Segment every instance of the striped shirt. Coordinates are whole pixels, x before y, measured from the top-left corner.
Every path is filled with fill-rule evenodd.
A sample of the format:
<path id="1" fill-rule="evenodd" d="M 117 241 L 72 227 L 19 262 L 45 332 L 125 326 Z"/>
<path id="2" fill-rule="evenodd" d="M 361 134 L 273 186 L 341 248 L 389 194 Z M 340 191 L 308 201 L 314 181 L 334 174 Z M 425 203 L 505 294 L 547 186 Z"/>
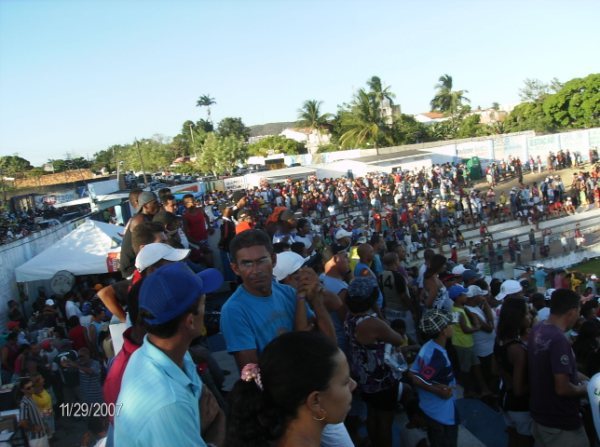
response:
<path id="1" fill-rule="evenodd" d="M 103 403 L 103 398 L 100 374 L 100 366 L 99 362 L 95 360 L 91 360 L 87 367 L 88 368 L 92 369 L 93 373 L 87 373 L 80 369 L 79 371 L 80 393 L 82 401 L 88 403 Z"/>
<path id="2" fill-rule="evenodd" d="M 28 430 L 26 431 L 28 439 L 38 439 L 47 436 L 43 419 L 35 403 L 31 398 L 24 396 L 21 401 L 20 406 L 20 420 L 28 421 L 30 429 L 32 429 L 36 426 L 41 427 L 41 431 L 34 431 Z"/>

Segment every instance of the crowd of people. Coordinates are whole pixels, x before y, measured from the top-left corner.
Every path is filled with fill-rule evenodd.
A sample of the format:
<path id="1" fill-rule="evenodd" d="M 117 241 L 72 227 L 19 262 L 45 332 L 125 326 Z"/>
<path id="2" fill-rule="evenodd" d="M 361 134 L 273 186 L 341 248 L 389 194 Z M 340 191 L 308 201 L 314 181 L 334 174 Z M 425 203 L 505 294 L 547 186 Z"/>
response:
<path id="1" fill-rule="evenodd" d="M 5 206 L 0 211 L 0 245 L 12 242 L 26 237 L 45 228 L 50 224 L 63 218 L 64 214 L 73 212 L 72 209 L 59 208 L 57 209 L 51 206 L 45 206 L 44 209 L 31 208 L 27 210 L 19 210 L 12 212 Z"/>
<path id="2" fill-rule="evenodd" d="M 570 192 L 553 172 L 540 184 L 522 185 L 496 198 L 494 186 L 484 193 L 467 187 L 470 183 L 464 166 L 447 164 L 410 173 L 320 180 L 313 178 L 233 192 L 213 192 L 199 198 L 187 193 L 180 201 L 166 188 L 157 193 L 133 189 L 129 198 L 134 214 L 125 228 L 120 260 L 121 277 L 83 278 L 71 293 L 47 297 L 41 290 L 31 316 L 25 316 L 18 302 L 10 302 L 8 335 L 2 350 L 2 383 L 14 383 L 20 394 L 21 425 L 31 441 L 45 446 L 54 433 L 54 420 L 77 413 L 89 422 L 85 445 L 143 446 L 158 445 L 274 446 L 391 446 L 393 420 L 400 410 L 407 413 L 408 424 L 400 429 L 404 445 L 457 445 L 459 417 L 455 402 L 460 397 L 479 399 L 505 416 L 510 445 L 584 445 L 595 436 L 588 407 L 579 405 L 587 390 L 582 381 L 599 371 L 600 347 L 597 341 L 598 277 L 545 269 L 541 264 L 515 278 L 513 271 L 498 280 L 488 251 L 490 236 L 486 224 L 526 216 L 533 228 L 547 208 L 570 197 L 574 208 L 600 205 L 597 165 L 574 176 Z M 229 394 L 222 389 L 226 374 L 208 350 L 207 336 L 219 330 L 240 372 L 240 379 Z M 206 300 L 218 293 L 227 297 L 220 312 L 220 324 L 210 327 L 205 317 Z M 467 247 L 459 227 L 479 226 L 482 243 Z M 519 251 L 509 244 L 502 261 L 516 260 Z M 469 258 L 458 258 L 457 246 L 469 249 Z M 108 329 L 110 321 L 125 330 L 117 335 Z M 208 243 L 214 232 L 219 233 L 216 250 Z M 449 257 L 443 256 L 445 244 L 451 248 Z"/>

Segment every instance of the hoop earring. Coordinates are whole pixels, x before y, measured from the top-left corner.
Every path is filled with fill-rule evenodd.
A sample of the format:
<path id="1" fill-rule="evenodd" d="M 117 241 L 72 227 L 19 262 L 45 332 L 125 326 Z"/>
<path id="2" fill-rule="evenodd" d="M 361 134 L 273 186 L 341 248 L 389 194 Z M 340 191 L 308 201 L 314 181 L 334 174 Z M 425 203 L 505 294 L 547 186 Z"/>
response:
<path id="1" fill-rule="evenodd" d="M 319 418 L 318 418 L 313 415 L 313 417 L 312 415 L 313 420 L 317 421 L 321 421 L 325 420 L 326 416 L 327 415 L 324 415 Z"/>

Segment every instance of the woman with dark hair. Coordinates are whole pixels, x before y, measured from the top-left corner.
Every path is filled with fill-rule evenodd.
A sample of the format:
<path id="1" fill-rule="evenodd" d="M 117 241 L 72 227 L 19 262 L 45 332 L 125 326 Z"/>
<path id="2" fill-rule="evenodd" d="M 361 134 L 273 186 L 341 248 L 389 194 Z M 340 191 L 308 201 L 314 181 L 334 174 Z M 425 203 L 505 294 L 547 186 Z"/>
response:
<path id="1" fill-rule="evenodd" d="M 25 430 L 29 446 L 34 447 L 48 447 L 49 443 L 45 426 L 44 421 L 33 399 L 34 387 L 31 378 L 25 377 L 20 380 L 19 384 L 22 397 L 19 408 L 20 409 L 19 424 Z"/>
<path id="2" fill-rule="evenodd" d="M 391 328 L 374 310 L 379 291 L 376 280 L 372 277 L 360 277 L 353 280 L 348 287 L 346 302 L 349 312 L 345 324 L 345 329 L 350 345 L 350 360 L 352 375 L 357 380 L 361 395 L 367 406 L 367 432 L 372 445 L 380 447 L 392 447 L 392 428 L 394 413 L 401 390 L 399 382 L 391 368 L 385 361 L 385 352 L 387 343 L 398 348 L 403 344 L 404 340 L 402 336 Z"/>
<path id="3" fill-rule="evenodd" d="M 257 364 L 248 364 L 242 369 L 241 379 L 235 385 L 230 395 L 230 407 L 225 445 L 229 447 L 248 447 L 275 446 L 279 447 L 320 446 L 321 434 L 326 425 L 343 422 L 349 410 L 356 383 L 351 377 L 345 356 L 330 339 L 316 332 L 290 332 L 277 337 L 266 346 Z"/>
<path id="4" fill-rule="evenodd" d="M 433 308 L 444 309 L 450 311 L 452 307 L 452 302 L 449 297 L 447 290 L 443 283 L 439 278 L 439 274 L 445 270 L 447 260 L 445 256 L 436 253 L 431 259 L 428 267 L 424 275 L 424 304 L 426 308 Z"/>
<path id="5" fill-rule="evenodd" d="M 500 313 L 497 329 L 497 335 L 494 353 L 497 363 L 501 381 L 500 388 L 500 403 L 506 424 L 509 439 L 508 447 L 528 447 L 533 446 L 534 442 L 531 432 L 532 419 L 529 411 L 529 404 L 527 352 L 527 336 L 532 321 L 526 300 L 520 297 L 509 297 L 504 300 Z"/>

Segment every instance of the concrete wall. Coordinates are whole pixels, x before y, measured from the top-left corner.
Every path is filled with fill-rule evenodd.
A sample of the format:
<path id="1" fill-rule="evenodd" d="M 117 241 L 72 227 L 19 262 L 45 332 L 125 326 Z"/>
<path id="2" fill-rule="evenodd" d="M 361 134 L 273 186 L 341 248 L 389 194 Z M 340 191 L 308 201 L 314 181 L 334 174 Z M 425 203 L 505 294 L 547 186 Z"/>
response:
<path id="1" fill-rule="evenodd" d="M 376 150 L 378 155 L 386 155 L 417 150 L 422 150 L 432 154 L 432 159 L 434 163 L 467 159 L 475 156 L 479 157 L 483 168 L 494 161 L 506 160 L 510 157 L 514 158 L 519 157 L 522 162 L 526 162 L 530 156 L 536 157 L 539 155 L 545 165 L 547 156 L 550 151 L 555 153 L 560 150 L 579 151 L 584 161 L 589 160 L 589 148 L 600 148 L 600 128 L 594 128 L 554 134 L 536 136 L 535 132 L 531 131 L 458 140 L 440 141 L 382 148 Z"/>

